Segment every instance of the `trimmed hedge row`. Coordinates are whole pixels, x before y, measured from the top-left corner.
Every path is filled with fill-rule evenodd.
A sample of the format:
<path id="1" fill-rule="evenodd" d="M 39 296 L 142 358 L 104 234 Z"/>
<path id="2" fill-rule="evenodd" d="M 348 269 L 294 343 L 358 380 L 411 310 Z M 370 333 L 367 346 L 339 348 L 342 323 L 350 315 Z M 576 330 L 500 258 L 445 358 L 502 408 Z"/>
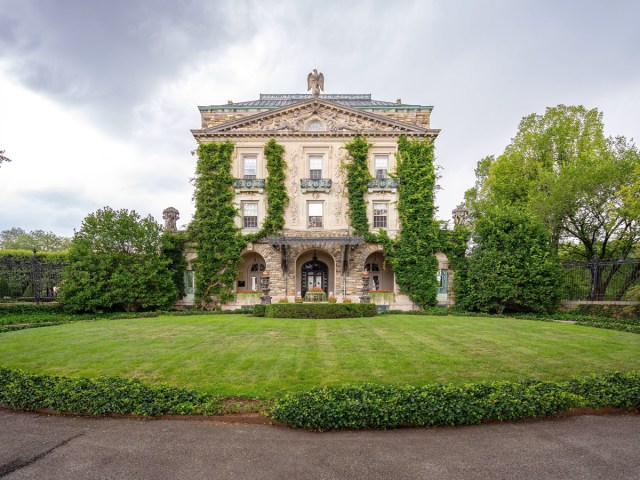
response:
<path id="1" fill-rule="evenodd" d="M 136 379 L 128 379 L 108 377 L 91 378 L 71 378 L 42 374 L 28 373 L 18 369 L 11 369 L 0 367 L 0 404 L 17 408 L 32 409 L 50 408 L 61 412 L 88 413 L 94 415 L 103 415 L 111 413 L 150 416 L 169 414 L 181 415 L 192 414 L 217 414 L 221 409 L 219 399 L 211 395 L 184 388 L 170 386 L 165 384 L 151 385 Z"/>
<path id="2" fill-rule="evenodd" d="M 282 304 L 260 305 L 255 305 L 253 312 L 254 316 L 273 318 L 323 319 L 342 318 L 373 317 L 377 314 L 376 304 L 340 304 L 318 303 L 286 304 Z"/>
<path id="3" fill-rule="evenodd" d="M 640 370 L 626 373 L 617 372 L 576 378 L 567 382 L 559 383 L 532 381 L 510 382 L 497 382 L 460 385 L 429 385 L 420 387 L 410 386 L 397 387 L 371 384 L 316 388 L 303 392 L 289 394 L 277 402 L 269 413 L 273 418 L 290 426 L 320 430 L 347 428 L 393 428 L 403 426 L 422 426 L 476 424 L 485 419 L 510 420 L 539 415 L 551 416 L 578 406 L 601 407 L 640 407 Z"/>

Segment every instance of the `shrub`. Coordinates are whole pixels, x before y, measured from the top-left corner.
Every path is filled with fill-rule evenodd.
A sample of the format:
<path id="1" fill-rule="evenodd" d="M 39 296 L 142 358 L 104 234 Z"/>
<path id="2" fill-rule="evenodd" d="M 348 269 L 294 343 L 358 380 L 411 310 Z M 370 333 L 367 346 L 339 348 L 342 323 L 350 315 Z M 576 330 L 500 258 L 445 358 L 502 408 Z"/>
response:
<path id="1" fill-rule="evenodd" d="M 351 304 L 352 302 L 351 298 L 347 297 L 343 299 L 342 303 L 345 304 Z"/>
<path id="2" fill-rule="evenodd" d="M 328 298 L 328 302 L 333 304 L 337 303 L 337 298 L 334 296 L 332 296 Z"/>
<path id="3" fill-rule="evenodd" d="M 280 304 L 288 304 L 289 302 L 287 298 L 280 298 L 278 302 Z"/>
<path id="4" fill-rule="evenodd" d="M 129 379 L 102 377 L 93 379 L 85 378 L 72 378 L 32 373 L 0 367 L 0 403 L 11 407 L 29 409 L 51 408 L 58 411 L 102 415 L 112 413 L 151 416 L 166 414 L 216 414 L 221 408 L 218 399 L 211 395 L 184 388 L 175 387 L 164 384 L 151 385 L 136 379 Z"/>
<path id="5" fill-rule="evenodd" d="M 338 304 L 316 303 L 304 303 L 302 304 L 283 304 L 267 305 L 264 316 L 271 318 L 326 318 L 346 318 L 371 317 L 377 314 L 376 306 L 373 304 Z"/>
<path id="6" fill-rule="evenodd" d="M 295 303 L 303 303 L 303 299 L 300 297 L 296 296 L 295 299 Z"/>
<path id="7" fill-rule="evenodd" d="M 166 308 L 173 304 L 178 293 L 169 268 L 171 260 L 162 254 L 162 227 L 150 216 L 142 218 L 134 211 L 116 210 L 106 207 L 86 217 L 83 221 L 81 229 L 74 235 L 64 272 L 60 299 L 66 310 L 76 312 L 90 312 Z"/>
<path id="8" fill-rule="evenodd" d="M 270 412 L 273 418 L 290 426 L 323 430 L 342 428 L 392 428 L 402 426 L 418 426 L 476 424 L 485 419 L 510 420 L 539 415 L 551 416 L 578 406 L 600 407 L 604 406 L 623 407 L 640 407 L 640 371 L 624 373 L 608 373 L 579 378 L 562 383 L 531 381 L 509 382 L 489 382 L 461 385 L 396 386 L 367 384 L 316 388 L 303 392 L 292 393 L 277 401 Z"/>
<path id="9" fill-rule="evenodd" d="M 265 317 L 266 307 L 267 306 L 262 304 L 258 304 L 253 306 L 253 316 L 258 317 Z"/>
<path id="10" fill-rule="evenodd" d="M 561 268 L 550 252 L 548 241 L 549 235 L 543 224 L 532 215 L 515 207 L 502 206 L 490 210 L 475 220 L 474 238 L 475 246 L 466 262 L 462 263 L 455 280 L 456 303 L 459 307 L 473 311 L 500 313 L 506 310 L 545 312 L 553 311 L 558 305 L 562 292 L 561 283 L 562 273 Z"/>

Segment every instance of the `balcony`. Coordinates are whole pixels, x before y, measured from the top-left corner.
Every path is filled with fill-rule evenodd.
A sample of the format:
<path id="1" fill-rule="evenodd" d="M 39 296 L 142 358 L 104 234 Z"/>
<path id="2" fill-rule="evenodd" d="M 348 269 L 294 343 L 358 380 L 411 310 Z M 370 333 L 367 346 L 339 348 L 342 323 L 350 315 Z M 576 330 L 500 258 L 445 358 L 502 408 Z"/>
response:
<path id="1" fill-rule="evenodd" d="M 300 179 L 300 185 L 302 193 L 311 192 L 320 192 L 329 193 L 331 189 L 332 183 L 332 179 L 327 179 L 322 178 L 318 179 Z"/>
<path id="2" fill-rule="evenodd" d="M 234 179 L 234 188 L 237 192 L 241 191 L 245 191 L 263 193 L 265 186 L 265 179 Z"/>
<path id="3" fill-rule="evenodd" d="M 368 192 L 379 191 L 385 191 L 396 192 L 398 185 L 398 179 L 394 178 L 374 178 L 368 182 Z"/>

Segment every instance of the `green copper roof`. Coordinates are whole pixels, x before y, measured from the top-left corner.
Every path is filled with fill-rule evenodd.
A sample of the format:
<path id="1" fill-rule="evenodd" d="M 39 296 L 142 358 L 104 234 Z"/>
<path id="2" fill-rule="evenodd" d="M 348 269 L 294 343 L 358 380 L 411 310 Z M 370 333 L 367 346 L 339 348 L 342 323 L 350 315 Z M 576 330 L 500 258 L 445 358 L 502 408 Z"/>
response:
<path id="1" fill-rule="evenodd" d="M 200 111 L 221 110 L 238 109 L 238 110 L 251 109 L 275 109 L 290 105 L 313 98 L 312 94 L 260 94 L 260 99 L 256 100 L 239 102 L 232 102 L 222 105 L 218 105 L 202 106 L 198 107 Z M 371 99 L 371 94 L 321 94 L 319 98 L 326 101 L 333 102 L 345 106 L 358 109 L 401 110 L 432 110 L 433 106 L 411 105 L 395 102 L 390 102 Z"/>

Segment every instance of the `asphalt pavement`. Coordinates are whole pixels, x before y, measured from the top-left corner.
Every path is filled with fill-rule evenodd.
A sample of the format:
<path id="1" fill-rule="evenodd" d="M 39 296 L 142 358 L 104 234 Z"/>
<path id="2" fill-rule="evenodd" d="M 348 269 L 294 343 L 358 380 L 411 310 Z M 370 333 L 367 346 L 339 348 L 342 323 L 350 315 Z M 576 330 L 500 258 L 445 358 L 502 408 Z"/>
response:
<path id="1" fill-rule="evenodd" d="M 317 433 L 264 425 L 219 424 L 204 420 L 142 420 L 122 418 L 68 417 L 0 410 L 0 478 L 9 480 L 28 479 L 285 479 L 592 479 L 640 479 L 640 415 L 583 416 L 549 420 L 456 427 L 420 428 L 383 431 L 346 431 Z"/>

